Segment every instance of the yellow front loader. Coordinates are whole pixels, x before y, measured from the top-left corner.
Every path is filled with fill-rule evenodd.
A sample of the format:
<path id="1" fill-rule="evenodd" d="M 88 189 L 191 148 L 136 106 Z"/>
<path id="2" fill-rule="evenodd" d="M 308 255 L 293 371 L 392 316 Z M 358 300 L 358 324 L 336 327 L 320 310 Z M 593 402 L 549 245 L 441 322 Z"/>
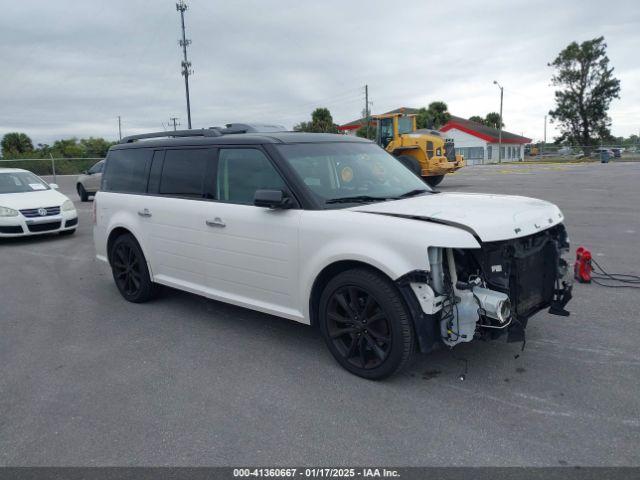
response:
<path id="1" fill-rule="evenodd" d="M 379 145 L 397 158 L 402 163 L 431 186 L 435 186 L 439 184 L 447 173 L 452 173 L 466 165 L 463 156 L 456 154 L 453 141 L 443 138 L 439 131 L 416 128 L 416 115 L 407 115 L 400 113 L 393 113 L 374 116 L 378 123 L 376 140 Z"/>

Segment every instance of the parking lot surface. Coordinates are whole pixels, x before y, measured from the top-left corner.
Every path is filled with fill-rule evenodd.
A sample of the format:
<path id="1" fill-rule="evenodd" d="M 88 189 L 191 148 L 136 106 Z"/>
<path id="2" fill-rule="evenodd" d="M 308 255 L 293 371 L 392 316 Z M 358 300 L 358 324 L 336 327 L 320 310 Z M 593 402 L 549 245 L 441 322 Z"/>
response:
<path id="1" fill-rule="evenodd" d="M 44 237 L 0 241 L 0 465 L 94 466 L 111 465 L 430 465 L 447 466 L 490 465 L 640 465 L 640 291 L 577 284 L 568 319 L 541 312 L 529 322 L 526 345 L 479 341 L 446 350 L 419 356 L 406 372 L 387 381 L 373 382 L 350 375 L 333 360 L 316 329 L 169 289 L 156 301 L 140 305 L 125 302 L 118 293 L 106 266 L 94 259 L 91 226 L 91 203 L 80 203 L 74 191 L 74 177 L 58 177 L 58 182 L 79 208 L 80 228 L 74 237 Z M 557 203 L 565 214 L 573 249 L 585 244 L 599 263 L 614 272 L 640 274 L 640 163 L 478 166 L 465 169 L 443 181 L 441 191 L 495 192 L 539 197 Z M 463 359 L 470 365 L 464 381 L 459 380 Z"/>

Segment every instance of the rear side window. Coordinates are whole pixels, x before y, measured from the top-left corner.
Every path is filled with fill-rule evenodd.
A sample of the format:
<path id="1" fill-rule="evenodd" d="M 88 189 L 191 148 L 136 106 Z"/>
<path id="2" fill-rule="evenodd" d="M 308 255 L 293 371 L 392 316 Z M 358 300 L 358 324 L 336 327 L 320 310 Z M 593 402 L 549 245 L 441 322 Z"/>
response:
<path id="1" fill-rule="evenodd" d="M 127 193 L 146 193 L 148 171 L 153 153 L 152 149 L 140 148 L 138 149 L 130 149 L 114 150 L 110 152 L 106 161 L 106 170 L 103 176 L 102 190 L 107 191 Z"/>
<path id="2" fill-rule="evenodd" d="M 182 150 L 167 150 L 165 156 L 160 180 L 159 193 L 164 195 L 168 195 L 199 198 L 203 197 L 204 181 L 206 174 L 207 163 L 213 160 L 213 154 L 211 150 L 203 149 L 186 149 Z"/>

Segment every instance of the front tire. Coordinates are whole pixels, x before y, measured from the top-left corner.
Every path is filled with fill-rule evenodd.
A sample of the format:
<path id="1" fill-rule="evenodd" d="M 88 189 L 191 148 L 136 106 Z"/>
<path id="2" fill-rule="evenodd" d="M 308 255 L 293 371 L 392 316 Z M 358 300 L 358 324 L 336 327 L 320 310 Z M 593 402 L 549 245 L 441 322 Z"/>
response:
<path id="1" fill-rule="evenodd" d="M 321 295 L 319 311 L 319 320 L 321 332 L 330 351 L 339 364 L 352 373 L 366 379 L 377 380 L 389 377 L 403 368 L 412 356 L 415 340 L 408 310 L 396 287 L 388 278 L 377 272 L 363 268 L 356 268 L 340 273 L 329 282 Z"/>
<path id="2" fill-rule="evenodd" d="M 77 192 L 82 202 L 87 202 L 89 197 L 89 196 L 82 184 L 78 183 L 80 184 L 77 184 Z"/>
<path id="3" fill-rule="evenodd" d="M 142 303 L 154 298 L 157 289 L 151 279 L 144 255 L 138 243 L 132 235 L 128 234 L 124 234 L 116 238 L 110 251 L 109 258 L 114 280 L 118 289 L 123 297 L 128 301 L 135 303 Z"/>
<path id="4" fill-rule="evenodd" d="M 444 175 L 436 175 L 438 176 L 434 176 L 424 177 L 424 180 L 429 186 L 434 187 L 441 183 L 444 178 Z"/>

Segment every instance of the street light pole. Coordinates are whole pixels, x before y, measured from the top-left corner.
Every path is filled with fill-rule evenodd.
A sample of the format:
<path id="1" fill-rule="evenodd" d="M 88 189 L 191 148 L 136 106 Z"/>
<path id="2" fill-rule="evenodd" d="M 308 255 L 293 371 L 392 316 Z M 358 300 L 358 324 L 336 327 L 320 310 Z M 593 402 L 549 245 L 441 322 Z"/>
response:
<path id="1" fill-rule="evenodd" d="M 503 101 L 503 87 L 495 80 L 492 82 L 500 88 L 500 102 L 499 125 L 499 134 L 498 163 L 501 163 L 502 157 L 502 127 L 503 121 L 502 123 Z"/>

